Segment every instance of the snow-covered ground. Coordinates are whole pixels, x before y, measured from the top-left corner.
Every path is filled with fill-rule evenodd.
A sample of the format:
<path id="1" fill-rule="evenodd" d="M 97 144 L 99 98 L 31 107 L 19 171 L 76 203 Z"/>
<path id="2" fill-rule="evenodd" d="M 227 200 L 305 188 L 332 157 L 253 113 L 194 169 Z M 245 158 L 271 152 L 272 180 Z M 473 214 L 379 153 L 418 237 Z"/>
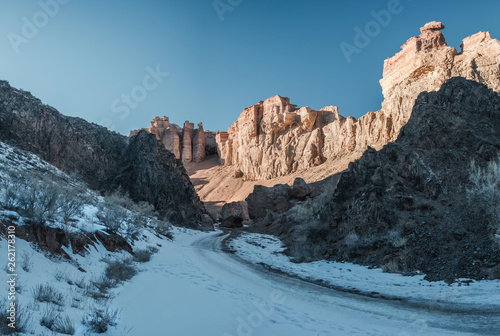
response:
<path id="1" fill-rule="evenodd" d="M 74 335 L 92 335 L 81 319 L 105 305 L 118 312 L 116 325 L 109 328 L 107 335 L 237 336 L 266 336 L 361 335 L 365 336 L 454 335 L 500 335 L 500 281 L 473 282 L 468 286 L 449 285 L 422 281 L 423 276 L 405 277 L 355 265 L 324 262 L 295 264 L 282 254 L 281 242 L 272 236 L 244 234 L 231 243 L 236 255 L 223 252 L 221 247 L 225 235 L 220 231 L 208 233 L 173 227 L 173 241 L 153 233 L 154 224 L 142 227 L 135 241 L 125 234 L 135 251 L 150 248 L 159 248 L 149 262 L 126 261 L 140 272 L 131 279 L 109 288 L 103 299 L 96 293 L 96 285 L 106 280 L 104 276 L 110 261 L 131 259 L 128 252 L 108 252 L 100 242 L 89 247 L 86 256 L 74 255 L 70 249 L 64 250 L 73 260 L 64 260 L 48 256 L 30 243 L 16 238 L 16 267 L 12 270 L 7 269 L 8 245 L 4 231 L 0 236 L 0 253 L 3 257 L 0 304 L 8 303 L 9 284 L 4 280 L 6 274 L 16 273 L 16 299 L 23 309 L 17 315 L 28 321 L 27 335 L 59 335 L 41 324 L 42 319 L 62 321 L 67 319 L 74 328 Z M 8 181 L 16 171 L 32 171 L 60 177 L 68 187 L 79 183 L 33 155 L 0 143 L 0 179 Z M 68 226 L 56 216 L 43 225 L 64 229 L 68 233 L 90 233 L 105 230 L 96 215 L 103 198 L 93 194 L 93 200 Z M 364 296 L 333 290 L 291 277 L 270 272 L 255 264 L 265 264 L 301 278 L 324 281 L 331 285 L 372 294 L 410 299 L 411 303 Z M 20 226 L 30 224 L 15 211 L 0 211 L 0 220 Z M 41 285 L 52 288 L 53 303 L 35 299 L 36 288 Z M 433 303 L 425 309 L 415 303 Z"/>
<path id="2" fill-rule="evenodd" d="M 116 290 L 114 305 L 122 308 L 121 317 L 129 335 L 213 335 L 228 336 L 233 335 L 286 336 L 333 335 L 393 335 L 397 336 L 420 335 L 470 335 L 481 334 L 498 335 L 500 322 L 499 314 L 459 314 L 408 307 L 404 304 L 339 292 L 285 276 L 257 271 L 220 250 L 220 244 L 223 238 L 219 232 L 206 233 L 177 229 L 175 242 L 163 245 L 142 273 Z M 378 275 L 380 286 L 384 275 Z M 367 276 L 366 270 L 360 277 Z"/>
<path id="3" fill-rule="evenodd" d="M 500 280 L 486 281 L 472 281 L 462 278 L 460 282 L 449 285 L 443 282 L 430 282 L 423 280 L 424 275 L 408 277 L 397 274 L 385 273 L 379 268 L 372 269 L 355 264 L 324 261 L 319 261 L 308 263 L 293 263 L 287 256 L 282 253 L 284 249 L 280 240 L 274 236 L 250 233 L 245 233 L 230 242 L 229 246 L 235 250 L 237 255 L 255 264 L 264 264 L 292 275 L 308 280 L 322 280 L 328 285 L 371 295 L 379 295 L 389 298 L 398 298 L 417 303 L 426 303 L 439 306 L 444 309 L 448 307 L 486 309 L 500 311 Z"/>
<path id="4" fill-rule="evenodd" d="M 449 313 L 445 311 L 420 309 L 397 302 L 371 298 L 336 291 L 285 276 L 258 270 L 221 251 L 220 245 L 224 236 L 219 232 L 206 233 L 178 228 L 174 228 L 175 240 L 171 241 L 147 233 L 136 243 L 136 247 L 157 246 L 159 250 L 148 263 L 135 263 L 140 272 L 132 279 L 111 290 L 113 298 L 109 303 L 111 308 L 119 311 L 117 326 L 110 328 L 107 335 L 177 335 L 184 336 L 285 335 L 289 336 L 330 335 L 377 335 L 381 336 L 436 335 L 498 335 L 500 322 L 499 314 L 485 313 Z M 48 258 L 23 240 L 17 239 L 16 247 L 19 254 L 28 253 L 32 264 L 28 272 L 18 267 L 18 282 L 22 285 L 18 297 L 20 304 L 30 309 L 30 329 L 35 335 L 52 334 L 38 322 L 44 313 L 52 307 L 56 313 L 70 318 L 75 323 L 76 335 L 90 335 L 81 321 L 83 314 L 99 303 L 85 295 L 85 291 L 77 286 L 76 282 L 87 282 L 102 275 L 105 267 L 102 257 L 117 259 L 126 257 L 127 253 L 109 253 L 99 243 L 86 257 L 74 256 L 73 263 Z M 37 302 L 33 299 L 33 289 L 36 285 L 49 283 L 65 297 L 63 305 Z M 385 280 L 387 288 L 395 275 L 386 274 L 367 275 L 377 270 L 366 270 L 358 274 L 358 284 L 373 279 L 379 291 Z M 358 268 L 343 264 L 351 270 L 349 279 L 355 279 Z M 6 240 L 0 240 L 0 255 L 6 255 Z M 252 246 L 260 247 L 250 244 L 242 250 L 251 255 Z M 328 270 L 318 266 L 319 275 Z M 2 282 L 1 292 L 6 292 L 6 284 Z M 421 286 L 423 293 L 431 287 Z M 489 295 L 496 295 L 495 286 Z"/>

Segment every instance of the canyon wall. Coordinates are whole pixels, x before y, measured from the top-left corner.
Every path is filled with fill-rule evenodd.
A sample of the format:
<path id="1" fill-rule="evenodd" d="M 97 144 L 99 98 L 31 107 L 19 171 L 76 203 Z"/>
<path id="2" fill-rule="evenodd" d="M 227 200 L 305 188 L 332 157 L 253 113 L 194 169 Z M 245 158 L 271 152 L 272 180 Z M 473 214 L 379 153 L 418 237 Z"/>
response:
<path id="1" fill-rule="evenodd" d="M 328 106 L 318 111 L 312 110 L 308 107 L 297 108 L 287 97 L 275 96 L 247 108 L 241 114 L 237 121 L 231 125 L 227 132 L 217 132 L 216 139 L 221 164 L 234 167 L 235 172 L 246 180 L 271 179 L 332 162 L 344 158 L 358 158 L 368 146 L 378 149 L 397 138 L 401 128 L 409 119 L 415 100 L 422 91 L 437 91 L 444 82 L 453 77 L 462 77 L 482 83 L 496 91 L 500 91 L 500 41 L 492 38 L 488 32 L 480 32 L 464 39 L 460 54 L 455 48 L 448 46 L 441 31 L 445 26 L 439 22 L 430 22 L 420 29 L 421 35 L 411 38 L 401 47 L 401 51 L 384 62 L 383 77 L 380 81 L 384 97 L 381 110 L 368 113 L 357 120 L 352 117 L 342 117 L 336 106 Z"/>
<path id="2" fill-rule="evenodd" d="M 28 92 L 12 88 L 8 82 L 0 81 L 0 140 L 9 144 L 38 155 L 42 159 L 69 174 L 74 174 L 88 184 L 91 188 L 104 193 L 120 189 L 131 197 L 136 202 L 147 202 L 153 205 L 160 215 L 176 225 L 198 228 L 212 228 L 212 223 L 189 178 L 183 165 L 150 134 L 146 132 L 139 132 L 136 136 L 129 138 L 79 118 L 64 116 L 52 107 L 44 104 Z"/>
<path id="3" fill-rule="evenodd" d="M 131 131 L 129 136 L 131 137 L 138 134 L 142 129 L 155 135 L 157 139 L 163 144 L 165 148 L 174 154 L 177 159 L 181 159 L 184 163 L 204 161 L 206 155 L 213 154 L 215 151 L 214 134 L 204 130 L 201 121 L 198 125 L 198 129 L 194 129 L 194 124 L 187 121 L 184 124 L 183 128 L 170 122 L 168 117 L 164 116 L 163 118 L 155 117 L 151 123 L 151 127 Z"/>

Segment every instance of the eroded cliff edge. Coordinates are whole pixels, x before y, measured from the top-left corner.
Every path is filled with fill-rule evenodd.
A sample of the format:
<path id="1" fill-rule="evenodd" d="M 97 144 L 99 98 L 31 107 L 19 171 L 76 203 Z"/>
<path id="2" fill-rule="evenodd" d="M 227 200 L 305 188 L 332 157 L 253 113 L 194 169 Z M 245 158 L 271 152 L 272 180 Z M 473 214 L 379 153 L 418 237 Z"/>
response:
<path id="1" fill-rule="evenodd" d="M 496 91 L 500 91 L 500 41 L 492 38 L 488 32 L 480 32 L 464 39 L 460 52 L 447 44 L 441 31 L 445 26 L 439 22 L 430 22 L 420 29 L 421 34 L 408 40 L 396 55 L 386 60 L 384 64 L 383 77 L 380 81 L 384 97 L 381 110 L 368 113 L 357 120 L 352 117 L 343 117 L 335 106 L 328 106 L 318 111 L 312 110 L 308 107 L 297 108 L 287 97 L 275 96 L 247 108 L 241 114 L 237 121 L 231 125 L 227 132 L 219 132 L 216 137 L 221 163 L 230 167 L 245 180 L 271 179 L 305 171 L 319 166 L 333 174 L 346 168 L 349 162 L 361 156 L 368 146 L 378 149 L 397 138 L 401 128 L 410 118 L 415 100 L 421 92 L 438 90 L 444 82 L 453 77 L 461 77 L 479 82 Z M 315 181 L 309 178 L 308 182 Z"/>

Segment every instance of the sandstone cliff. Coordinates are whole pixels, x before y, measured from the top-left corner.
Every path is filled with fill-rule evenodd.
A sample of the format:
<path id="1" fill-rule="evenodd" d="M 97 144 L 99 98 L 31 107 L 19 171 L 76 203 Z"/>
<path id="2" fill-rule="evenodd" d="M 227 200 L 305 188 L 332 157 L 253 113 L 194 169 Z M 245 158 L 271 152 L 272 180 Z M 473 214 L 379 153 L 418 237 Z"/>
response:
<path id="1" fill-rule="evenodd" d="M 201 162 L 205 160 L 206 155 L 213 154 L 216 150 L 216 145 L 214 140 L 215 136 L 212 132 L 205 131 L 201 122 L 198 125 L 198 129 L 194 129 L 194 124 L 187 121 L 184 124 L 183 128 L 170 122 L 168 117 L 164 116 L 163 118 L 155 117 L 151 123 L 151 128 L 130 131 L 130 137 L 138 134 L 142 130 L 144 130 L 155 135 L 158 141 L 162 143 L 166 149 L 173 153 L 177 159 L 181 159 L 183 163 L 196 162 Z"/>
<path id="2" fill-rule="evenodd" d="M 80 177 L 94 189 L 102 191 L 110 191 L 120 187 L 129 194 L 134 201 L 146 201 L 154 204 L 157 210 L 174 224 L 201 227 L 204 220 L 209 228 L 211 224 L 206 217 L 206 211 L 187 176 L 184 168 L 173 155 L 158 142 L 153 135 L 143 132 L 129 139 L 95 124 L 89 123 L 80 118 L 68 117 L 61 114 L 53 108 L 44 104 L 27 92 L 12 88 L 6 81 L 0 81 L 0 140 L 38 155 L 44 160 L 69 174 L 73 173 Z"/>
<path id="3" fill-rule="evenodd" d="M 500 95 L 481 84 L 461 78 L 452 78 L 443 85 L 438 92 L 422 93 L 416 101 L 409 121 L 402 129 L 397 139 L 378 151 L 370 147 L 360 159 L 352 163 L 332 188 L 316 198 L 294 204 L 281 185 L 270 189 L 258 188 L 247 198 L 249 215 L 254 221 L 252 228 L 258 232 L 279 234 L 288 246 L 288 252 L 300 261 L 321 259 L 340 260 L 381 267 L 388 271 L 409 274 L 426 273 L 427 279 L 452 281 L 458 278 L 491 279 L 500 278 L 500 253 L 497 203 L 492 202 L 482 191 L 475 193 L 474 166 L 484 168 L 492 161 L 497 162 L 500 154 Z M 284 192 L 287 203 L 285 207 L 277 200 Z M 491 180 L 487 188 L 493 188 L 495 182 Z"/>
<path id="4" fill-rule="evenodd" d="M 245 109 L 235 123 L 225 132 L 219 132 L 216 137 L 221 163 L 232 167 L 247 180 L 270 179 L 305 170 L 323 164 L 326 170 L 332 164 L 337 165 L 331 174 L 346 168 L 347 162 L 359 157 L 368 146 L 379 149 L 389 142 L 396 139 L 402 126 L 408 121 L 416 98 L 422 91 L 435 91 L 447 80 L 453 77 L 462 77 L 483 83 L 496 91 L 500 91 L 500 41 L 492 38 L 488 32 L 480 32 L 464 39 L 461 52 L 447 45 L 444 37 L 440 31 L 445 27 L 441 22 L 430 22 L 421 28 L 420 36 L 410 38 L 402 47 L 400 52 L 385 61 L 381 84 L 384 96 L 381 110 L 368 113 L 357 120 L 351 117 L 344 118 L 333 105 L 315 112 L 306 106 L 299 109 L 286 98 L 275 96 Z M 342 159 L 346 164 L 341 167 L 334 163 Z"/>

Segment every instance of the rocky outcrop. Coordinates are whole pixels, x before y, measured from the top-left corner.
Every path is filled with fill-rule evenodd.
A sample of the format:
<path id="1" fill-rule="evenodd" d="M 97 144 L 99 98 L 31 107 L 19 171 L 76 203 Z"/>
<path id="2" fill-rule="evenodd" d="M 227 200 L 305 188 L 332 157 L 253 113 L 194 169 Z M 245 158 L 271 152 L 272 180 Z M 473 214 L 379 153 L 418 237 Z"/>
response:
<path id="1" fill-rule="evenodd" d="M 145 132 L 131 139 L 79 118 L 64 116 L 53 108 L 44 104 L 29 93 L 12 88 L 6 81 L 0 81 L 0 140 L 38 155 L 44 160 L 69 174 L 73 173 L 80 177 L 94 189 L 101 191 L 111 191 L 120 187 L 137 202 L 146 201 L 154 204 L 159 213 L 167 217 L 176 225 L 188 225 L 201 228 L 206 212 L 186 174 L 184 169 L 177 159 L 156 140 L 154 135 Z"/>
<path id="2" fill-rule="evenodd" d="M 426 273 L 427 279 L 452 281 L 458 278 L 491 279 L 500 277 L 500 246 L 495 235 L 498 231 L 498 212 L 492 211 L 493 204 L 479 194 L 470 193 L 476 187 L 471 179 L 473 171 L 472 163 L 479 167 L 487 167 L 489 162 L 497 160 L 500 154 L 500 95 L 481 84 L 461 78 L 452 78 L 444 84 L 438 92 L 423 93 L 418 97 L 409 121 L 402 129 L 396 141 L 387 145 L 379 151 L 370 148 L 342 174 L 334 190 L 330 190 L 312 200 L 301 203 L 281 214 L 275 211 L 258 214 L 249 202 L 250 217 L 254 220 L 253 230 L 280 234 L 288 246 L 288 252 L 300 260 L 330 259 L 383 267 L 388 271 L 407 274 Z"/>
<path id="3" fill-rule="evenodd" d="M 357 120 L 351 117 L 344 118 L 333 105 L 315 112 L 306 106 L 299 109 L 286 98 L 275 96 L 245 109 L 235 123 L 225 132 L 219 132 L 216 139 L 222 164 L 234 166 L 235 171 L 241 171 L 244 179 L 250 180 L 275 178 L 323 164 L 327 165 L 336 160 L 347 157 L 358 158 L 368 146 L 379 149 L 389 142 L 396 139 L 402 126 L 409 120 L 416 97 L 423 91 L 435 91 L 447 80 L 453 77 L 462 77 L 482 83 L 496 91 L 500 91 L 500 41 L 493 39 L 488 32 L 480 32 L 464 39 L 461 52 L 447 45 L 441 31 L 445 26 L 439 22 L 431 22 L 422 27 L 420 36 L 410 38 L 402 47 L 400 52 L 385 61 L 381 84 L 384 96 L 381 110 L 368 113 Z"/>
<path id="4" fill-rule="evenodd" d="M 182 129 L 178 125 L 170 123 L 169 118 L 164 116 L 163 118 L 155 117 L 151 123 L 151 127 L 131 131 L 129 137 L 136 136 L 142 129 L 155 135 L 157 139 L 163 144 L 165 148 L 173 153 L 177 159 L 181 159 L 183 163 L 196 162 L 204 161 L 206 155 L 215 154 L 214 134 L 212 132 L 204 131 L 202 122 L 198 123 L 198 129 L 194 129 L 194 124 L 186 121 Z"/>
<path id="5" fill-rule="evenodd" d="M 205 134 L 203 127 L 203 124 L 200 122 L 198 125 L 198 129 L 193 139 L 192 144 L 192 155 L 193 159 L 195 162 L 199 162 L 204 161 L 206 153 L 205 149 L 206 145 L 206 141 Z"/>
<path id="6" fill-rule="evenodd" d="M 186 173 L 183 164 L 178 160 L 156 140 L 154 136 L 145 131 L 140 131 L 137 135 L 132 137 L 129 144 L 122 155 L 119 166 L 120 170 L 116 176 L 115 183 L 128 191 L 131 198 L 138 201 L 146 201 L 162 211 L 166 218 L 173 223 L 182 223 L 186 226 L 195 227 L 201 223 L 209 225 L 210 220 Z"/>
<path id="7" fill-rule="evenodd" d="M 249 219 L 248 211 L 247 206 L 244 202 L 233 202 L 227 203 L 222 207 L 220 214 L 220 218 L 221 226 L 231 228 L 242 227 Z"/>

